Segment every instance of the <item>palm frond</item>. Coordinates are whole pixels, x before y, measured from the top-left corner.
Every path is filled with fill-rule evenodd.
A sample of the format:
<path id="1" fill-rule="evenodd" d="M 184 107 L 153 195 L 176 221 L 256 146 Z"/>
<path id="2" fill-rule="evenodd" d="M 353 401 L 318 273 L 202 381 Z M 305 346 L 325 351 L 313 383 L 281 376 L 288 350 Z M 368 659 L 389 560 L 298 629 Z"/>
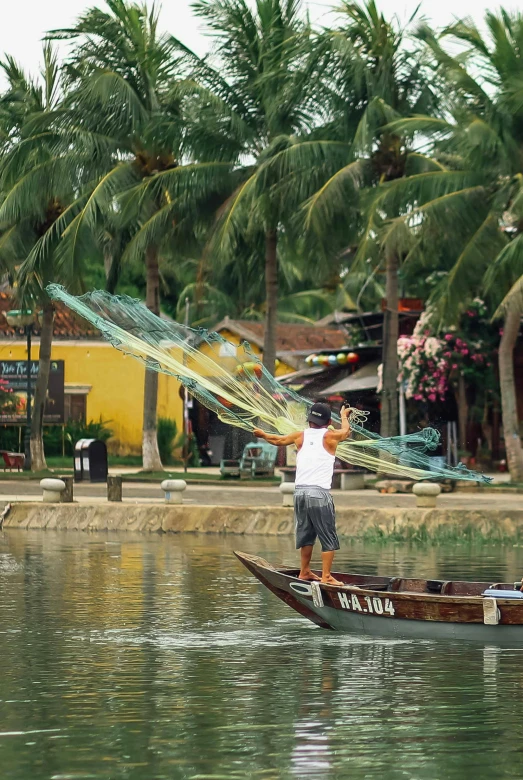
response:
<path id="1" fill-rule="evenodd" d="M 74 218 L 63 232 L 62 239 L 58 252 L 63 263 L 68 262 L 67 257 L 73 260 L 81 255 L 82 249 L 91 248 L 93 239 L 91 233 L 96 227 L 97 222 L 105 217 L 113 208 L 115 196 L 122 190 L 128 189 L 137 182 L 137 175 L 131 163 L 120 163 L 103 176 L 90 193 L 83 208 Z"/>
<path id="2" fill-rule="evenodd" d="M 355 207 L 357 200 L 357 190 L 361 182 L 364 163 L 360 160 L 355 160 L 336 171 L 309 200 L 305 201 L 302 207 L 305 214 L 305 226 L 307 230 L 312 230 L 319 236 L 328 231 L 337 217 L 341 218 L 342 214 L 348 210 L 348 203 L 352 202 Z"/>
<path id="3" fill-rule="evenodd" d="M 499 228 L 499 214 L 491 210 L 467 242 L 450 272 L 436 289 L 433 296 L 433 301 L 438 301 L 441 314 L 446 321 L 453 320 L 471 298 L 480 293 L 482 285 L 482 278 L 492 258 L 499 254 L 506 240 Z"/>

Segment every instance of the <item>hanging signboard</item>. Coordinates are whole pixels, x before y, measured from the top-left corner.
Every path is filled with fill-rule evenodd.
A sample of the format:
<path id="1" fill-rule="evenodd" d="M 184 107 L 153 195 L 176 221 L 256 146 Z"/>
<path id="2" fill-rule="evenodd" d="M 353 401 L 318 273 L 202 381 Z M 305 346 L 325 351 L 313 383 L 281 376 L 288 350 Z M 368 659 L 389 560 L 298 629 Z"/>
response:
<path id="1" fill-rule="evenodd" d="M 0 360 L 0 424 L 24 424 L 27 416 L 27 360 Z M 51 424 L 60 424 L 64 422 L 64 360 L 51 361 L 46 403 L 44 414 L 44 423 Z M 31 391 L 32 403 L 34 403 L 34 396 L 39 369 L 39 361 L 31 361 Z"/>

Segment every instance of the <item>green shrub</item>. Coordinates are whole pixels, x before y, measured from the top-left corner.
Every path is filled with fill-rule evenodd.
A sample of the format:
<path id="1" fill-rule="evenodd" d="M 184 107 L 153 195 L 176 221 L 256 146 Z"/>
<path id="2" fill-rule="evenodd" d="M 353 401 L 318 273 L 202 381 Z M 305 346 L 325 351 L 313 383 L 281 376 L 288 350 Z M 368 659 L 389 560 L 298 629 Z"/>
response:
<path id="1" fill-rule="evenodd" d="M 173 450 L 185 447 L 186 436 L 183 432 L 178 435 L 178 428 L 175 420 L 168 418 L 159 418 L 157 426 L 157 437 L 159 452 L 163 465 L 179 465 L 180 459 L 173 459 Z M 195 467 L 199 466 L 200 462 L 196 438 L 192 436 L 190 442 L 190 447 L 188 461 L 188 465 Z"/>
<path id="2" fill-rule="evenodd" d="M 180 446 L 183 441 L 183 437 L 178 437 L 178 430 L 176 421 L 169 418 L 160 417 L 158 420 L 157 431 L 157 439 L 160 456 L 163 464 L 167 465 L 171 463 L 173 455 L 173 449 Z"/>
<path id="3" fill-rule="evenodd" d="M 99 421 L 91 421 L 87 424 L 81 420 L 77 421 L 70 421 L 63 427 L 59 425 L 47 426 L 44 427 L 43 437 L 45 454 L 49 456 L 61 456 L 63 452 L 67 456 L 72 457 L 74 452 L 74 446 L 79 439 L 85 438 L 106 441 L 111 437 L 113 432 L 108 426 L 110 421 L 105 421 L 100 418 Z"/>
<path id="4" fill-rule="evenodd" d="M 86 438 L 107 441 L 112 435 L 112 431 L 108 426 L 110 421 L 105 421 L 101 419 L 87 423 L 80 421 L 69 421 L 65 426 L 57 425 L 44 426 L 43 435 L 45 455 L 52 457 L 65 455 L 72 458 L 74 451 L 74 446 L 79 439 Z M 20 435 L 18 426 L 0 426 L 0 449 L 12 451 L 19 451 L 19 447 L 23 452 L 25 427 L 22 427 L 21 436 L 21 446 L 19 446 Z"/>
<path id="5" fill-rule="evenodd" d="M 22 428 L 21 435 L 21 439 L 18 426 L 2 426 L 0 429 L 0 449 L 17 452 L 21 449 L 23 452 L 24 444 L 25 427 Z"/>

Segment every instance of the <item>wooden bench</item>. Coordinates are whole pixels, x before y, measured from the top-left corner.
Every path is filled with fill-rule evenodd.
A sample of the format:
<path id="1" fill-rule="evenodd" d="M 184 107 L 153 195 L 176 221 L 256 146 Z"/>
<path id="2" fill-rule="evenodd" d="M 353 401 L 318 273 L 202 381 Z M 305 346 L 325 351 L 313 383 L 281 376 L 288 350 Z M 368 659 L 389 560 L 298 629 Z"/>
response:
<path id="1" fill-rule="evenodd" d="M 11 471 L 14 467 L 19 471 L 23 470 L 25 462 L 25 455 L 22 453 L 16 453 L 3 450 L 0 453 L 3 459 L 4 463 L 4 472 L 7 468 Z"/>
<path id="2" fill-rule="evenodd" d="M 220 472 L 223 477 L 230 476 L 239 477 L 245 479 L 254 478 L 258 476 L 273 476 L 276 458 L 278 450 L 276 446 L 264 442 L 246 444 L 240 460 L 227 460 L 223 459 L 220 464 Z"/>

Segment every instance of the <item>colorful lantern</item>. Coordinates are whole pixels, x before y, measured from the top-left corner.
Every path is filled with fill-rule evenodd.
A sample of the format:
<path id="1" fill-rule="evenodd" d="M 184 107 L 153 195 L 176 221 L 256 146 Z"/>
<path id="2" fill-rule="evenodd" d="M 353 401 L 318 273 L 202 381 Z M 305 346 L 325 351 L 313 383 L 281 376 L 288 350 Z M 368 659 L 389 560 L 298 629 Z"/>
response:
<path id="1" fill-rule="evenodd" d="M 250 373 L 254 373 L 257 377 L 261 376 L 262 372 L 262 366 L 260 363 L 252 361 L 253 362 L 248 362 L 243 365 L 245 372 Z"/>
<path id="2" fill-rule="evenodd" d="M 345 365 L 347 362 L 347 354 L 345 353 L 338 353 L 336 357 L 337 362 L 341 365 Z"/>
<path id="3" fill-rule="evenodd" d="M 254 361 L 250 361 L 244 363 L 237 367 L 236 372 L 238 376 L 243 377 L 246 375 L 248 376 L 253 374 L 259 378 L 262 374 L 262 365 L 259 363 Z"/>
<path id="4" fill-rule="evenodd" d="M 310 367 L 311 366 L 315 365 L 314 362 L 315 357 L 316 359 L 316 355 L 314 354 L 307 356 L 305 360 L 306 365 Z"/>
<path id="5" fill-rule="evenodd" d="M 325 355 L 321 355 L 323 356 L 320 356 L 321 364 L 325 366 L 328 366 L 329 364 L 329 356 Z"/>
<path id="6" fill-rule="evenodd" d="M 347 363 L 352 364 L 359 362 L 359 355 L 353 352 L 351 352 L 347 354 Z"/>
<path id="7" fill-rule="evenodd" d="M 333 366 L 338 364 L 337 358 L 335 355 L 331 355 L 329 356 L 328 357 L 328 363 Z"/>
<path id="8" fill-rule="evenodd" d="M 321 363 L 320 356 L 315 355 L 312 360 L 312 365 L 315 366 L 319 366 Z"/>

